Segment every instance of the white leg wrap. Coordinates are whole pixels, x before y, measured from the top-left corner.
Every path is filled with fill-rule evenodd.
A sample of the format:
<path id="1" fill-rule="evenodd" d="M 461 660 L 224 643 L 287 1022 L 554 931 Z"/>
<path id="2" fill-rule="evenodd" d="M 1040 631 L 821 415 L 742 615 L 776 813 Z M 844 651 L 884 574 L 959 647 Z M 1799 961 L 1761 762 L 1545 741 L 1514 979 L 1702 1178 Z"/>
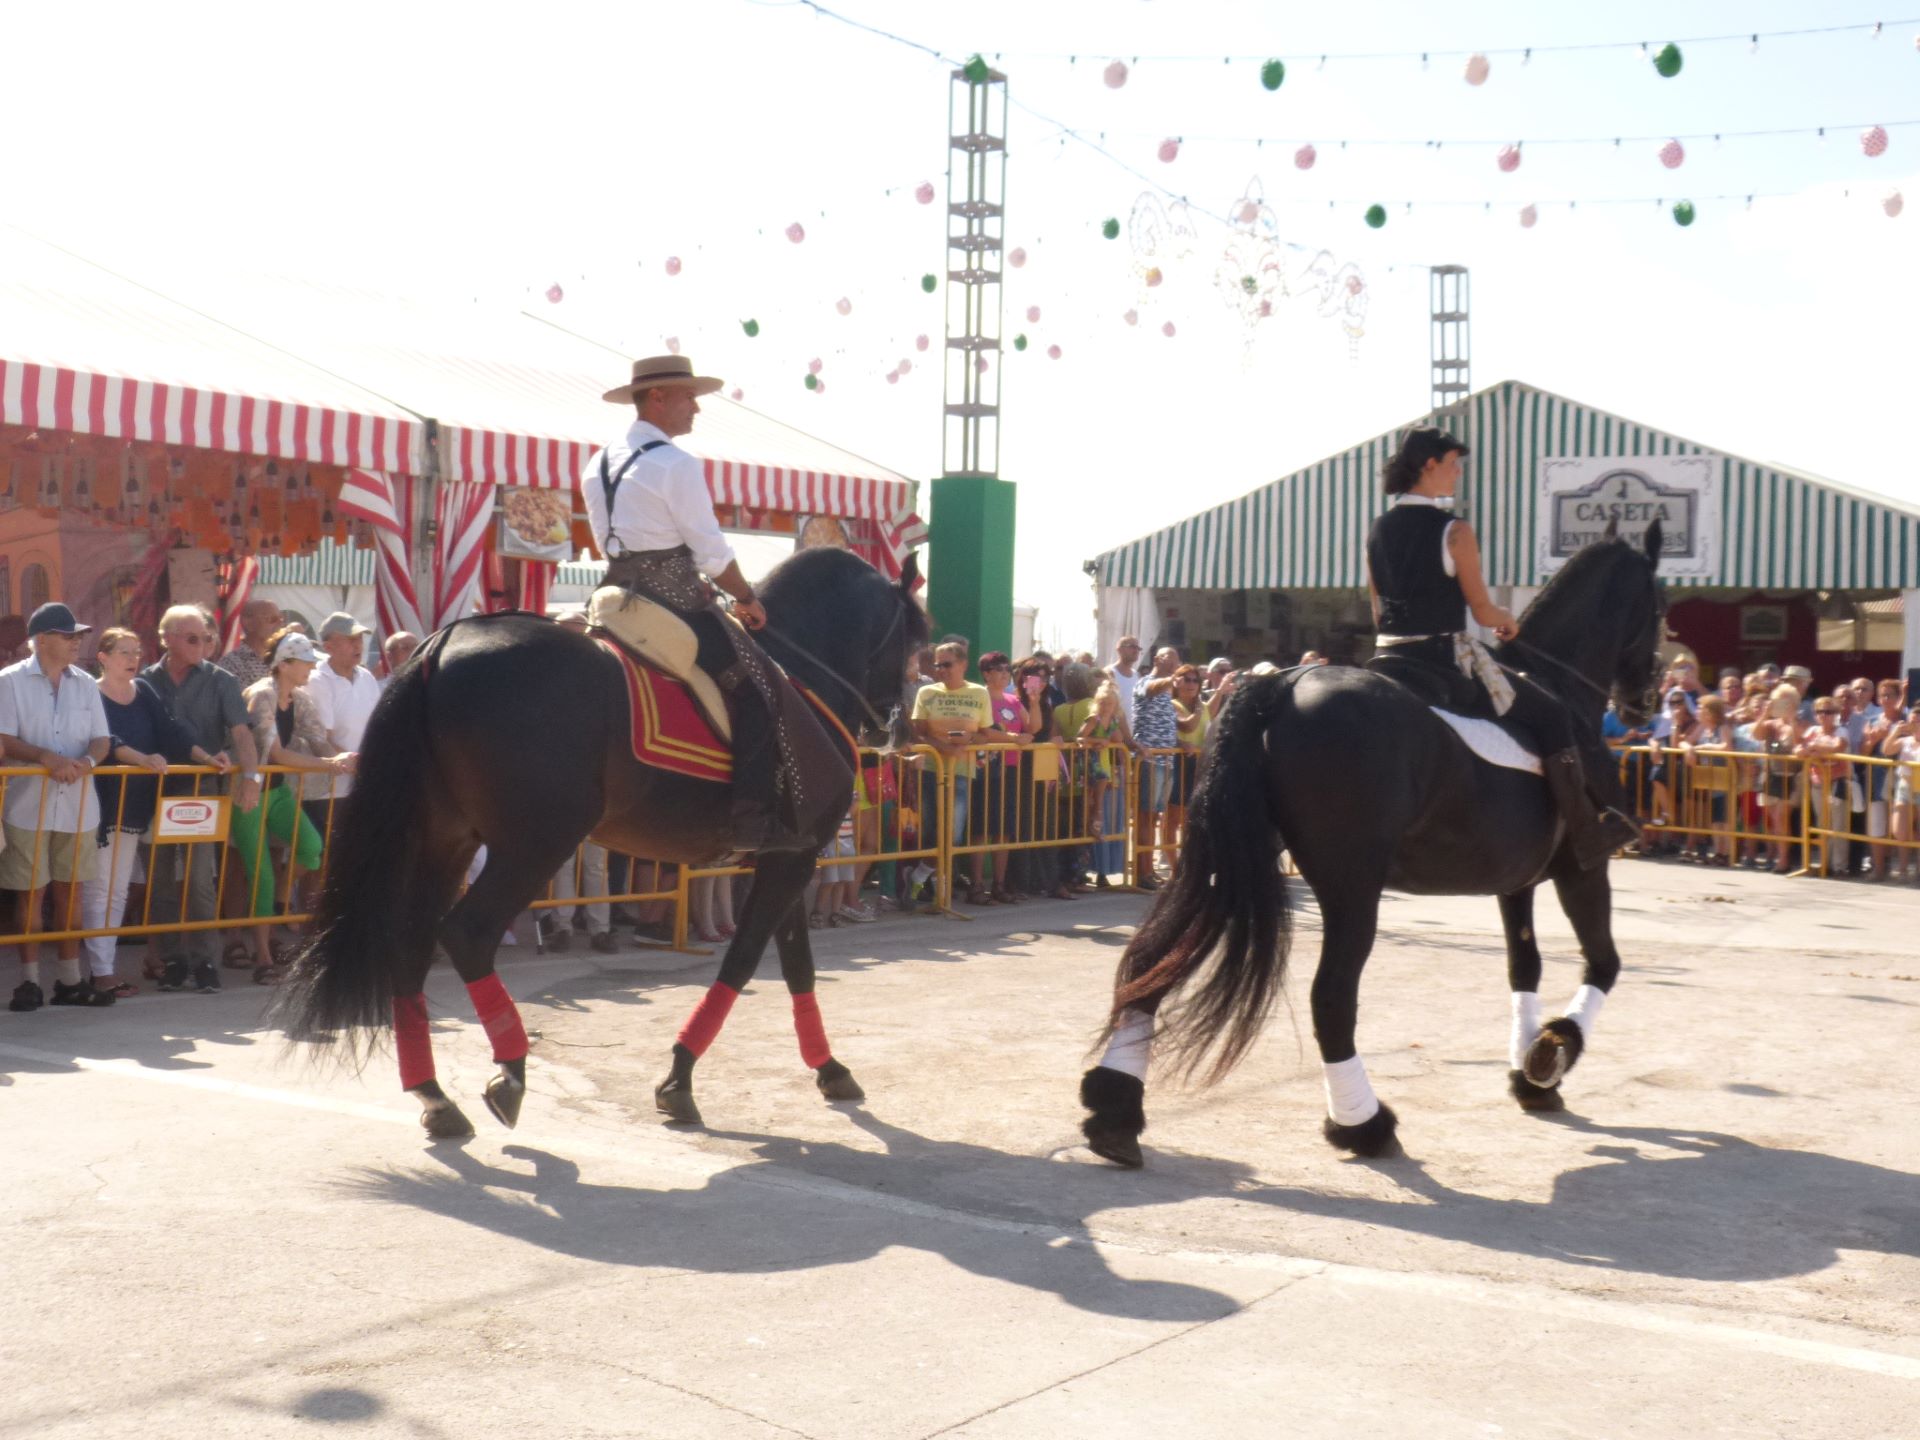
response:
<path id="1" fill-rule="evenodd" d="M 1584 1042 L 1591 1043 L 1597 1019 L 1607 997 L 1605 992 L 1588 985 L 1581 985 L 1576 991 L 1572 1002 L 1565 1012 L 1565 1016 L 1579 1025 Z"/>
<path id="2" fill-rule="evenodd" d="M 1339 1125 L 1357 1125 L 1370 1119 L 1378 1112 L 1380 1105 L 1368 1078 L 1363 1061 L 1357 1055 L 1345 1061 L 1323 1065 L 1329 1116 Z"/>
<path id="3" fill-rule="evenodd" d="M 1537 992 L 1511 992 L 1512 1018 L 1510 1037 L 1510 1062 L 1513 1069 L 1522 1069 L 1525 1055 L 1541 1031 L 1542 1006 Z"/>
<path id="4" fill-rule="evenodd" d="M 1137 1009 L 1130 1009 L 1125 1012 L 1110 1041 L 1101 1063 L 1105 1067 L 1120 1071 L 1144 1082 L 1147 1072 L 1154 1026 L 1153 1017 Z"/>

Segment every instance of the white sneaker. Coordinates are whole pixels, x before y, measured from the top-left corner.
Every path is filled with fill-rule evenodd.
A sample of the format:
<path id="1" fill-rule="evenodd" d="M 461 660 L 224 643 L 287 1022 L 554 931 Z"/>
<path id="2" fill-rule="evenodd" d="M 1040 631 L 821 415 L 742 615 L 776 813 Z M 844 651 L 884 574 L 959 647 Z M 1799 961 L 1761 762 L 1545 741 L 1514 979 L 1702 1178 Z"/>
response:
<path id="1" fill-rule="evenodd" d="M 874 923 L 877 918 L 876 914 L 864 904 L 841 905 L 836 912 L 838 917 L 852 923 Z"/>

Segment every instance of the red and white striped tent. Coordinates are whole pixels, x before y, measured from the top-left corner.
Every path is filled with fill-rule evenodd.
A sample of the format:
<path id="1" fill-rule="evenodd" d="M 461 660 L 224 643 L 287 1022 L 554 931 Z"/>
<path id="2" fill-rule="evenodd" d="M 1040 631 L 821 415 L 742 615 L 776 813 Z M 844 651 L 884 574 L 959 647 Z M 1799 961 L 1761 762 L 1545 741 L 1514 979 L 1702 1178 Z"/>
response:
<path id="1" fill-rule="evenodd" d="M 174 277 L 154 288 L 9 227 L 0 227 L 0 421 L 347 467 L 340 507 L 366 521 L 375 540 L 382 628 L 432 629 L 474 609 L 490 542 L 496 485 L 572 488 L 588 455 L 625 429 L 626 416 L 598 397 L 626 369 L 625 357 L 526 316 L 469 314 L 304 282 L 236 277 Z M 926 534 L 907 478 L 720 396 L 712 396 L 685 447 L 704 460 L 715 505 L 734 528 L 790 528 L 799 516 L 839 519 L 856 551 L 891 575 Z M 437 470 L 432 593 L 417 602 L 412 577 L 416 483 Z M 527 565 L 520 602 L 538 609 L 553 567 Z M 243 586 L 250 567 L 239 565 L 234 584 Z"/>

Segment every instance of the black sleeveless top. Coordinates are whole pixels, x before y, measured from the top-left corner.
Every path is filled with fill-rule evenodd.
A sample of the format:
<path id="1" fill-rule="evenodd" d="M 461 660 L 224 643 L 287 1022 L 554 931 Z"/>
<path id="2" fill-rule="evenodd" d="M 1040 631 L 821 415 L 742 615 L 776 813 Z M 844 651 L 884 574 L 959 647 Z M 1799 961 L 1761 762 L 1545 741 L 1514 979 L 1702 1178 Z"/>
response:
<path id="1" fill-rule="evenodd" d="M 1367 558 L 1370 575 L 1379 599 L 1379 634 L 1398 636 L 1424 636 L 1455 632 L 1465 629 L 1466 606 L 1459 582 L 1445 572 L 1442 543 L 1447 526 L 1456 518 L 1450 511 L 1426 504 L 1395 504 L 1373 522 L 1367 544 Z"/>

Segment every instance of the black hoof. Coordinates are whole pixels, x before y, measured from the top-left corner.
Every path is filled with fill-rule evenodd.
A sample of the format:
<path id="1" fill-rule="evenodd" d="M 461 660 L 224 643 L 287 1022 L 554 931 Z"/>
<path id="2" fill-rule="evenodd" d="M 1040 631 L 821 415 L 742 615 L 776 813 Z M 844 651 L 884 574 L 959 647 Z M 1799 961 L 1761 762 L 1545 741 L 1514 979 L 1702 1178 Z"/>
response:
<path id="1" fill-rule="evenodd" d="M 1106 1066 L 1095 1066 L 1084 1073 L 1080 1089 L 1081 1103 L 1090 1111 L 1081 1128 L 1089 1146 L 1098 1156 L 1124 1168 L 1137 1169 L 1144 1165 L 1138 1138 L 1147 1125 L 1144 1114 L 1144 1084 L 1140 1079 Z"/>
<path id="2" fill-rule="evenodd" d="M 1510 1093 L 1523 1110 L 1534 1113 L 1551 1113 L 1563 1111 L 1566 1105 L 1558 1087 L 1541 1088 L 1532 1083 L 1521 1070 L 1509 1070 L 1509 1085 Z"/>
<path id="3" fill-rule="evenodd" d="M 1553 1088 L 1573 1067 L 1584 1049 L 1584 1037 L 1577 1023 L 1563 1016 L 1546 1022 L 1523 1059 L 1522 1069 L 1527 1079 L 1541 1089 Z"/>
<path id="4" fill-rule="evenodd" d="M 461 1139 L 474 1137 L 474 1127 L 461 1109 L 449 1099 L 443 1097 L 436 1099 L 423 1097 L 423 1107 L 419 1118 L 423 1128 L 431 1139 Z"/>
<path id="5" fill-rule="evenodd" d="M 1364 1157 L 1376 1158 L 1388 1153 L 1395 1147 L 1397 1117 L 1389 1107 L 1380 1102 L 1377 1112 L 1366 1121 L 1353 1125 L 1341 1125 L 1329 1117 L 1323 1122 L 1323 1135 L 1332 1146 Z"/>
<path id="6" fill-rule="evenodd" d="M 497 1120 L 511 1130 L 516 1126 L 526 1091 L 523 1081 L 503 1069 L 485 1087 L 483 1098 L 488 1109 Z"/>
<path id="7" fill-rule="evenodd" d="M 866 1099 L 865 1093 L 846 1066 L 831 1058 L 826 1064 L 820 1067 L 816 1073 L 816 1082 L 824 1098 L 830 1102 L 859 1101 Z"/>
<path id="8" fill-rule="evenodd" d="M 689 1085 L 670 1079 L 656 1087 L 655 1098 L 656 1109 L 667 1117 L 670 1123 L 693 1125 L 701 1125 L 703 1121 Z"/>

